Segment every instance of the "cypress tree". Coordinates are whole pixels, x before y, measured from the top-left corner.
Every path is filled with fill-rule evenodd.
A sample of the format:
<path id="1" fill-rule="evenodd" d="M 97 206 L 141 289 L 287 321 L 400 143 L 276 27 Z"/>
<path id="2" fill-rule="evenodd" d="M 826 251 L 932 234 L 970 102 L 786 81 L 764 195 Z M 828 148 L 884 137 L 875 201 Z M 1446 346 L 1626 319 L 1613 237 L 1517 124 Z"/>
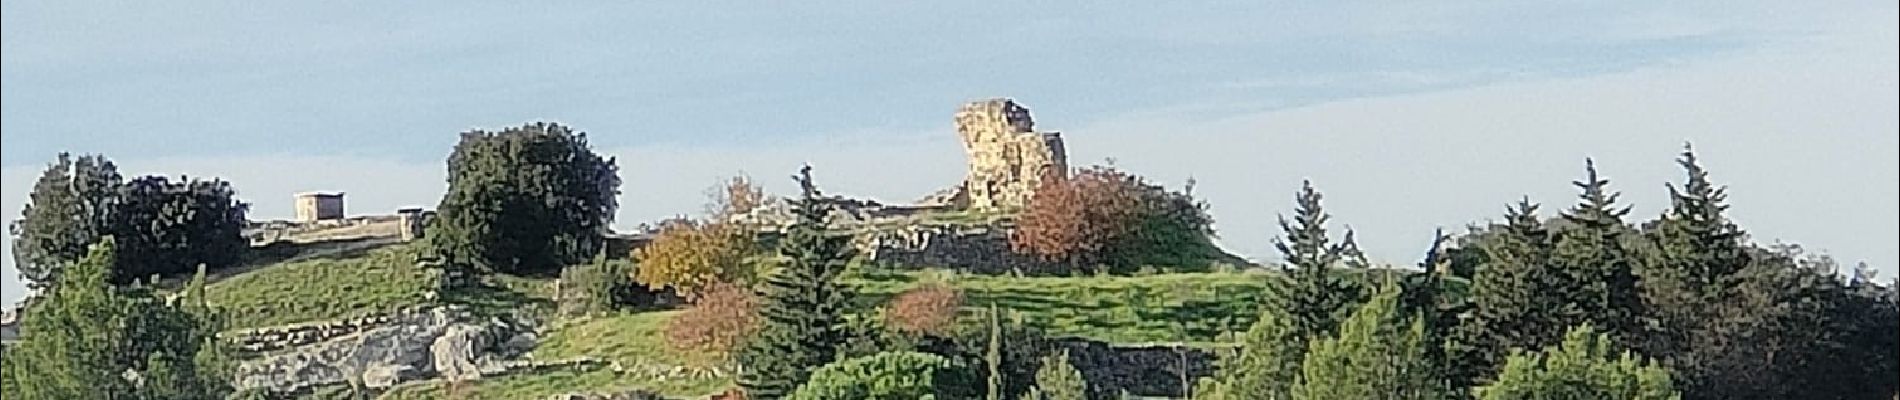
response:
<path id="1" fill-rule="evenodd" d="M 1000 313 L 993 303 L 989 306 L 988 321 L 988 338 L 984 360 L 987 368 L 986 389 L 986 399 L 993 400 L 1000 400 L 1004 398 L 1005 384 L 1005 374 L 1003 370 L 1003 356 L 1002 351 L 1004 338 L 1001 330 Z"/>
<path id="2" fill-rule="evenodd" d="M 839 280 L 852 253 L 845 236 L 830 235 L 826 231 L 826 216 L 830 210 L 812 181 L 808 165 L 796 178 L 803 191 L 794 213 L 798 219 L 780 243 L 780 252 L 787 262 L 766 283 L 762 313 L 764 320 L 760 332 L 737 357 L 745 369 L 738 380 L 750 399 L 779 399 L 804 382 L 813 368 L 836 361 L 837 346 L 847 342 L 849 334 L 845 313 L 850 306 L 854 290 Z"/>

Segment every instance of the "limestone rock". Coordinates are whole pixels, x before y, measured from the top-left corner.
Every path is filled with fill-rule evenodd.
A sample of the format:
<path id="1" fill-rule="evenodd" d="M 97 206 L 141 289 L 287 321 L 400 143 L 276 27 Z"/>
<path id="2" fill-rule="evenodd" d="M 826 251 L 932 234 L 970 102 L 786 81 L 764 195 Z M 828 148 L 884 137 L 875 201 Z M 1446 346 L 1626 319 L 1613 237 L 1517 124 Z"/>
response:
<path id="1" fill-rule="evenodd" d="M 479 377 L 481 365 L 487 361 L 483 355 L 500 326 L 491 320 L 470 322 L 466 311 L 444 307 L 333 323 L 307 324 L 289 329 L 275 328 L 252 332 L 266 337 L 283 338 L 297 344 L 288 347 L 258 346 L 279 349 L 274 353 L 245 361 L 238 366 L 233 385 L 240 390 L 253 389 L 275 392 L 294 392 L 315 386 L 359 382 L 368 387 L 381 388 L 404 382 L 446 375 L 461 378 Z M 332 338 L 332 332 L 350 332 Z M 322 338 L 313 343 L 302 343 L 313 338 Z M 289 332 L 315 332 L 304 334 L 285 334 Z"/>
<path id="2" fill-rule="evenodd" d="M 971 209 L 1006 209 L 1023 207 L 1030 199 L 1045 173 L 1067 173 L 1066 149 L 1058 132 L 1036 132 L 1028 109 L 1005 97 L 969 103 L 961 107 L 955 116 L 959 136 L 965 148 L 969 169 L 960 194 L 950 194 L 952 198 L 961 197 Z"/>

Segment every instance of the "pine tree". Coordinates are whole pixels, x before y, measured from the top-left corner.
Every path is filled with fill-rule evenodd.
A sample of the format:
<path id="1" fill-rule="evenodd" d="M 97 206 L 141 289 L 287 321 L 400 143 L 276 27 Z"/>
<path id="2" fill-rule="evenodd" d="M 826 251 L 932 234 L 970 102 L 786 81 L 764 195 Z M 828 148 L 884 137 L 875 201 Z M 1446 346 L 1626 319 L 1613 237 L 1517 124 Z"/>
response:
<path id="1" fill-rule="evenodd" d="M 838 346 L 847 341 L 848 331 L 845 315 L 852 303 L 853 289 L 839 280 L 852 253 L 846 237 L 826 233 L 826 216 L 829 211 L 812 179 L 807 165 L 796 178 L 804 191 L 795 213 L 798 219 L 781 242 L 779 251 L 788 260 L 779 271 L 767 281 L 762 313 L 765 318 L 760 332 L 739 355 L 740 364 L 746 367 L 739 381 L 750 399 L 779 399 L 804 382 L 813 368 L 835 361 Z"/>
<path id="2" fill-rule="evenodd" d="M 1396 283 L 1388 281 L 1378 293 L 1343 322 L 1336 337 L 1324 338 L 1312 342 L 1301 365 L 1301 378 L 1292 386 L 1290 398 L 1308 400 L 1337 399 L 1443 399 L 1429 358 L 1430 344 L 1426 342 L 1424 321 L 1406 315 L 1400 303 L 1402 291 Z"/>
<path id="3" fill-rule="evenodd" d="M 1036 386 L 1032 388 L 1032 395 L 1025 397 L 1032 400 L 1084 400 L 1088 398 L 1088 383 L 1079 371 L 1070 362 L 1069 352 L 1065 348 L 1042 358 L 1041 366 L 1036 373 Z"/>
<path id="4" fill-rule="evenodd" d="M 1479 398 L 1483 400 L 1555 400 L 1588 399 L 1673 400 L 1680 398 L 1667 369 L 1651 361 L 1646 361 L 1627 351 L 1619 352 L 1608 335 L 1599 335 L 1590 326 L 1586 325 L 1568 332 L 1561 346 L 1546 347 L 1541 353 L 1518 353 L 1511 356 L 1494 384 L 1479 389 Z"/>
<path id="5" fill-rule="evenodd" d="M 34 400 L 108 398 L 186 400 L 222 399 L 229 392 L 227 352 L 214 338 L 221 321 L 199 297 L 196 305 L 167 305 L 146 288 L 118 288 L 108 282 L 109 266 L 115 258 L 113 240 L 108 236 L 81 261 L 70 266 L 44 300 L 29 307 L 21 318 L 21 341 L 6 350 L 4 368 L 10 384 L 6 397 Z M 202 279 L 197 277 L 188 293 L 202 295 Z"/>
<path id="6" fill-rule="evenodd" d="M 1579 203 L 1560 215 L 1569 226 L 1557 232 L 1552 260 L 1557 269 L 1554 278 L 1558 283 L 1549 289 L 1564 296 L 1564 307 L 1552 322 L 1568 326 L 1587 324 L 1600 327 L 1623 343 L 1634 343 L 1644 329 L 1641 322 L 1644 315 L 1634 267 L 1640 260 L 1640 254 L 1629 247 L 1626 237 L 1631 231 L 1621 218 L 1630 211 L 1627 207 L 1618 208 L 1616 201 L 1620 194 L 1608 190 L 1609 181 L 1599 176 L 1592 160 L 1586 160 L 1586 175 L 1583 181 L 1572 182 L 1581 190 Z"/>
<path id="7" fill-rule="evenodd" d="M 1325 226 L 1330 218 L 1321 205 L 1322 195 L 1307 181 L 1296 198 L 1297 206 L 1292 222 L 1283 217 L 1279 221 L 1284 237 L 1275 239 L 1275 246 L 1284 257 L 1282 268 L 1289 281 L 1273 300 L 1288 315 L 1301 337 L 1332 331 L 1343 314 L 1365 299 L 1365 286 L 1354 278 L 1343 277 L 1333 268 L 1347 261 L 1348 250 L 1353 249 L 1350 231 L 1346 235 L 1345 245 L 1331 246 Z"/>
<path id="8" fill-rule="evenodd" d="M 1194 391 L 1194 398 L 1212 400 L 1289 399 L 1288 391 L 1299 374 L 1299 366 L 1305 350 L 1305 339 L 1287 317 L 1278 309 L 1265 309 L 1240 340 L 1238 352 L 1225 354 L 1218 360 L 1214 376 L 1201 379 Z"/>
<path id="9" fill-rule="evenodd" d="M 1645 236 L 1657 251 L 1654 258 L 1637 271 L 1642 278 L 1642 295 L 1655 326 L 1647 332 L 1642 342 L 1634 343 L 1647 354 L 1661 358 L 1679 373 L 1681 384 L 1691 396 L 1708 391 L 1701 386 L 1706 376 L 1714 372 L 1694 360 L 1720 356 L 1700 353 L 1707 350 L 1689 347 L 1694 336 L 1712 334 L 1709 324 L 1720 320 L 1714 307 L 1729 297 L 1728 291 L 1735 286 L 1736 274 L 1753 262 L 1743 231 L 1724 215 L 1727 209 L 1725 188 L 1713 184 L 1688 144 L 1677 162 L 1684 170 L 1687 180 L 1680 186 L 1668 185 L 1672 206 L 1656 221 L 1648 225 Z"/>
<path id="10" fill-rule="evenodd" d="M 1564 328 L 1553 321 L 1554 315 L 1564 304 L 1553 286 L 1557 281 L 1551 270 L 1551 236 L 1537 214 L 1538 205 L 1525 198 L 1508 208 L 1503 222 L 1489 227 L 1474 246 L 1484 262 L 1475 268 L 1473 281 L 1467 301 L 1470 309 L 1453 329 L 1447 345 L 1451 355 L 1449 373 L 1456 387 L 1466 387 L 1490 378 L 1511 348 L 1539 348 L 1557 343 Z"/>

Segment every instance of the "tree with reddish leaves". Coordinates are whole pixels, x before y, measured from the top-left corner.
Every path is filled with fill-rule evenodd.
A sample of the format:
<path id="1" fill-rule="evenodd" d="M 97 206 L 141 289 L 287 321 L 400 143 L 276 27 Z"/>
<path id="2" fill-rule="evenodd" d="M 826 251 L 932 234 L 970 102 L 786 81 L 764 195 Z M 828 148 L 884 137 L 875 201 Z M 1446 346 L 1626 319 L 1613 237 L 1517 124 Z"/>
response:
<path id="1" fill-rule="evenodd" d="M 757 329 L 759 323 L 759 310 L 761 302 L 755 294 L 745 287 L 728 283 L 720 282 L 709 286 L 690 308 L 667 322 L 665 333 L 668 343 L 677 349 L 707 351 L 726 356 Z"/>
<path id="2" fill-rule="evenodd" d="M 1205 212 L 1205 206 L 1186 193 L 1170 191 L 1147 182 L 1142 178 L 1111 167 L 1093 166 L 1068 177 L 1057 174 L 1045 177 L 1028 206 L 1018 219 L 1018 227 L 1011 237 L 1011 247 L 1016 252 L 1035 256 L 1045 261 L 1067 267 L 1064 272 L 1075 272 L 1086 269 L 1135 267 L 1153 260 L 1184 261 L 1182 254 L 1195 256 L 1194 252 L 1211 249 L 1212 221 Z"/>
<path id="3" fill-rule="evenodd" d="M 892 299 L 886 311 L 885 317 L 887 326 L 901 333 L 914 336 L 947 334 L 954 326 L 958 311 L 962 306 L 964 298 L 961 292 L 954 288 L 946 285 L 933 283 L 917 287 L 901 293 Z"/>

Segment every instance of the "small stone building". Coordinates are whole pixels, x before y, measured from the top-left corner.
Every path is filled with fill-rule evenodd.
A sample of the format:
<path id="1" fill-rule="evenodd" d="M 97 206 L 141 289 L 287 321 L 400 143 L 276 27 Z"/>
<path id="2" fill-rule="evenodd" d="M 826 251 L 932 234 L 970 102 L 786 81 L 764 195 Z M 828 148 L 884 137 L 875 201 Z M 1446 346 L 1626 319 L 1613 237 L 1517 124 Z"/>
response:
<path id="1" fill-rule="evenodd" d="M 340 192 L 330 192 L 314 191 L 296 194 L 294 203 L 296 220 L 300 222 L 313 222 L 325 220 L 338 220 L 344 218 L 344 203 L 343 199 L 344 193 Z"/>

